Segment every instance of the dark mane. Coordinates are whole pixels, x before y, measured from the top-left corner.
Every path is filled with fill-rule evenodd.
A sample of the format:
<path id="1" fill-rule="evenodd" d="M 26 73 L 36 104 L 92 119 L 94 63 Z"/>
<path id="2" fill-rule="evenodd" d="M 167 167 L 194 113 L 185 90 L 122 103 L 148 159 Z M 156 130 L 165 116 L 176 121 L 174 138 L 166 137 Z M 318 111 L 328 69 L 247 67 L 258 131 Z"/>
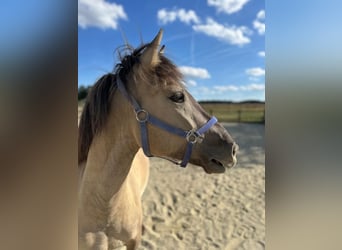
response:
<path id="1" fill-rule="evenodd" d="M 106 122 L 106 117 L 109 112 L 110 100 L 116 89 L 116 84 L 114 84 L 115 78 L 113 74 L 106 74 L 99 79 L 91 88 L 90 92 L 89 92 L 85 102 L 80 120 L 79 126 L 78 141 L 78 163 L 83 162 L 87 157 L 90 145 L 92 142 L 94 135 L 98 133 Z"/>
<path id="2" fill-rule="evenodd" d="M 78 138 L 78 163 L 81 163 L 87 159 L 89 149 L 95 135 L 99 133 L 106 123 L 110 108 L 111 101 L 117 88 L 116 85 L 116 76 L 118 73 L 123 83 L 126 83 L 126 79 L 128 75 L 132 70 L 134 65 L 139 62 L 140 55 L 149 44 L 145 44 L 135 49 L 131 47 L 127 46 L 120 52 L 118 54 L 120 62 L 115 67 L 113 73 L 109 73 L 101 77 L 92 87 L 86 99 L 80 120 Z M 165 84 L 176 84 L 182 81 L 182 76 L 175 65 L 168 59 L 164 56 L 160 55 L 160 62 L 157 67 L 147 72 L 146 70 L 141 70 L 137 72 L 139 76 L 135 77 L 136 81 L 142 80 L 146 80 L 152 84 L 154 83 Z M 124 56 L 121 55 L 123 51 Z"/>

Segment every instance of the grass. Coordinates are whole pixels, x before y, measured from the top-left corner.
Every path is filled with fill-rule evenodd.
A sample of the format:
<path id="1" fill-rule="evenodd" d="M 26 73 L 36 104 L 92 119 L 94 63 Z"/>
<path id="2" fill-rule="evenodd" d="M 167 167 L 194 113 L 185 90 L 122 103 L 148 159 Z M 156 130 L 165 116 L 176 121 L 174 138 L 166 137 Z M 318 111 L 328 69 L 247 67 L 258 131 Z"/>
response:
<path id="1" fill-rule="evenodd" d="M 200 102 L 201 106 L 209 113 L 217 117 L 219 121 L 224 122 L 233 122 L 264 123 L 264 117 L 265 103 L 256 103 L 252 102 L 246 103 L 239 103 L 217 102 L 219 103 L 213 102 Z"/>
<path id="2" fill-rule="evenodd" d="M 264 103 L 252 102 L 235 103 L 223 102 L 200 102 L 201 106 L 210 114 L 216 116 L 220 122 L 234 122 L 257 123 L 264 123 L 264 115 L 265 105 Z M 82 108 L 84 104 L 84 100 L 78 101 L 78 108 Z"/>

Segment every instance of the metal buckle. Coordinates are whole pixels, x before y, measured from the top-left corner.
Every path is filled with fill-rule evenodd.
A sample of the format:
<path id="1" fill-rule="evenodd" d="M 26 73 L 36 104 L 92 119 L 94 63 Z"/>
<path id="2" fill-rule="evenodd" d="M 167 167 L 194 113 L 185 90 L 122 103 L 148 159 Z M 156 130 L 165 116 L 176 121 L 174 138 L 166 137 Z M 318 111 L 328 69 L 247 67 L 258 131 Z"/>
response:
<path id="1" fill-rule="evenodd" d="M 195 131 L 191 130 L 187 132 L 186 139 L 189 143 L 193 144 L 197 142 L 199 138 L 199 134 Z"/>
<path id="2" fill-rule="evenodd" d="M 139 122 L 144 123 L 142 122 L 147 122 L 149 118 L 149 114 L 146 110 L 142 109 L 141 109 L 139 110 L 138 110 L 135 112 L 136 116 L 136 120 Z M 143 115 L 140 114 L 144 113 L 143 114 Z"/>

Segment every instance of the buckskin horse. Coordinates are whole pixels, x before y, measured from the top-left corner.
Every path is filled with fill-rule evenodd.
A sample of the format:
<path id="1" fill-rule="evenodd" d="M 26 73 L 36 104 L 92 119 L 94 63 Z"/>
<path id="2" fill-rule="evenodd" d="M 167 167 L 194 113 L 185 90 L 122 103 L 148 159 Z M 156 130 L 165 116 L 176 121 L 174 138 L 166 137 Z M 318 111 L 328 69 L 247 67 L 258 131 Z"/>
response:
<path id="1" fill-rule="evenodd" d="M 153 41 L 127 53 L 116 66 L 114 72 L 102 76 L 91 89 L 86 100 L 79 124 L 79 146 L 78 150 L 79 178 L 79 249 L 105 250 L 110 249 L 136 249 L 141 239 L 142 229 L 142 210 L 141 197 L 147 184 L 149 173 L 149 157 L 153 156 L 167 159 L 182 167 L 190 163 L 200 166 L 208 173 L 222 173 L 236 164 L 236 154 L 238 147 L 224 127 L 219 123 L 215 117 L 210 117 L 188 92 L 183 83 L 182 75 L 175 65 L 163 54 L 164 46 L 160 47 L 163 32 L 161 29 Z"/>

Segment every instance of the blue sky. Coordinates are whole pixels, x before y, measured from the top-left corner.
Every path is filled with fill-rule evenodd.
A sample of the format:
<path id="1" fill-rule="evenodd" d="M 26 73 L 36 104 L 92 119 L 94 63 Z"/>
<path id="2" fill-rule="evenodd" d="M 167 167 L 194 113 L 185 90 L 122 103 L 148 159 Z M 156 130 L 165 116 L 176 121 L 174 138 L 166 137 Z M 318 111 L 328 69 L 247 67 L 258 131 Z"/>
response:
<path id="1" fill-rule="evenodd" d="M 160 28 L 165 29 L 162 44 L 166 45 L 165 53 L 180 69 L 185 76 L 186 85 L 191 94 L 198 100 L 231 100 L 235 101 L 250 100 L 265 100 L 265 2 L 258 0 L 205 0 L 199 1 L 163 0 L 159 1 L 153 0 L 140 1 L 78 0 L 78 67 L 79 85 L 90 86 L 102 75 L 112 70 L 117 61 L 115 50 L 124 43 L 123 33 L 130 45 L 135 47 L 140 46 L 142 37 L 143 42 L 149 42 L 156 34 Z"/>

